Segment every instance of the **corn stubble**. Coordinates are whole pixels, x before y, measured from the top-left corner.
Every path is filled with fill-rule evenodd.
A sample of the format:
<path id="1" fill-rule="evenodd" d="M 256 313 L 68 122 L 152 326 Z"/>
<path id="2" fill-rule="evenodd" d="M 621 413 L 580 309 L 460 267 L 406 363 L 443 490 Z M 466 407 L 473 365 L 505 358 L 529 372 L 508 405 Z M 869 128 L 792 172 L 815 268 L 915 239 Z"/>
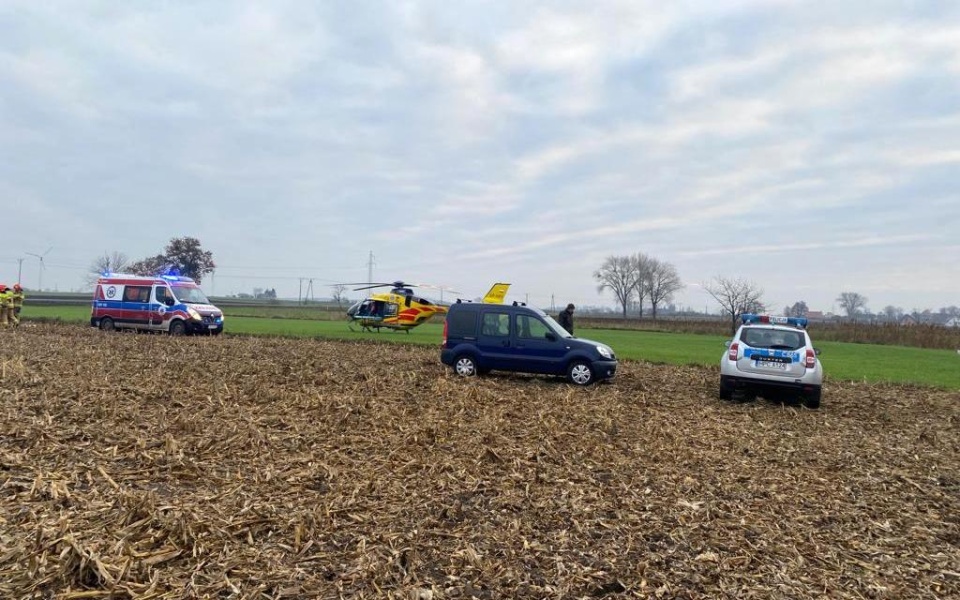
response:
<path id="1" fill-rule="evenodd" d="M 732 405 L 716 400 L 717 369 L 625 363 L 616 382 L 581 390 L 549 378 L 502 375 L 464 381 L 440 366 L 436 349 L 366 343 L 231 337 L 173 339 L 165 336 L 117 334 L 53 324 L 0 332 L 0 595 L 4 598 L 807 598 L 940 598 L 960 596 L 960 399 L 954 391 L 827 381 L 821 411 L 764 401 Z"/>

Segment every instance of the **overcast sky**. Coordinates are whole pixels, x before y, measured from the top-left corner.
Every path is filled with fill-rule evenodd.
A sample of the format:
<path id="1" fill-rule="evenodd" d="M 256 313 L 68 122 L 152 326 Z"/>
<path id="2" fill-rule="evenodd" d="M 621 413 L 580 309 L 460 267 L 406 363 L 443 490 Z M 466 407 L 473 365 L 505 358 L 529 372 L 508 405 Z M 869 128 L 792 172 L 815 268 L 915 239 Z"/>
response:
<path id="1" fill-rule="evenodd" d="M 496 281 L 511 282 L 511 297 L 537 304 L 614 305 L 612 296 L 598 294 L 592 274 L 607 256 L 642 252 L 675 265 L 687 287 L 676 298 L 683 306 L 716 307 L 699 285 L 721 276 L 753 280 L 776 310 L 802 299 L 813 309 L 832 310 L 841 291 L 860 292 L 875 312 L 890 304 L 909 310 L 960 304 L 960 2 L 867 0 L 831 2 L 756 1 L 406 2 L 207 1 L 155 2 L 3 0 L 0 4 L 0 282 L 15 282 L 20 267 L 25 286 L 78 290 L 95 256 L 119 250 L 134 260 L 159 253 L 172 237 L 195 236 L 213 254 L 219 269 L 203 286 L 217 296 L 265 287 L 296 298 L 302 278 L 312 278 L 315 296 L 329 295 L 329 283 L 365 281 L 372 252 L 374 281 L 433 282 L 476 297 Z"/>

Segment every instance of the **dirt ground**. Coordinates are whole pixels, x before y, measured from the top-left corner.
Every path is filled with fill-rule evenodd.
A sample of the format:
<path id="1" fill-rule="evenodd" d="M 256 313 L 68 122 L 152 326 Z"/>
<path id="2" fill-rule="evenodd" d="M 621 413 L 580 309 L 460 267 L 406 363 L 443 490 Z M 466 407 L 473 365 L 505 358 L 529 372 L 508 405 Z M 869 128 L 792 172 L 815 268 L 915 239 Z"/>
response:
<path id="1" fill-rule="evenodd" d="M 580 390 L 555 379 L 505 375 L 460 380 L 439 364 L 437 348 L 326 341 L 231 337 L 179 339 L 156 335 L 110 334 L 73 325 L 36 325 L 0 332 L 0 598 L 960 598 L 960 393 L 917 387 L 827 381 L 820 411 L 761 400 L 737 405 L 717 400 L 718 369 L 625 362 L 615 382 Z"/>

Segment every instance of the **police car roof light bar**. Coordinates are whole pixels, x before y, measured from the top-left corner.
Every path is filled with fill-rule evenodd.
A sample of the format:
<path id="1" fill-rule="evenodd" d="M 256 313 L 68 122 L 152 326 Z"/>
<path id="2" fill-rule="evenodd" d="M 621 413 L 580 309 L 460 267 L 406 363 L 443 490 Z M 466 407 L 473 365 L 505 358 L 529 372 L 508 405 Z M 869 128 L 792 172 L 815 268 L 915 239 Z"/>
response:
<path id="1" fill-rule="evenodd" d="M 799 328 L 806 328 L 808 323 L 808 319 L 804 317 L 791 317 L 749 314 L 741 314 L 741 320 L 743 324 L 753 324 L 755 323 L 789 325 Z"/>

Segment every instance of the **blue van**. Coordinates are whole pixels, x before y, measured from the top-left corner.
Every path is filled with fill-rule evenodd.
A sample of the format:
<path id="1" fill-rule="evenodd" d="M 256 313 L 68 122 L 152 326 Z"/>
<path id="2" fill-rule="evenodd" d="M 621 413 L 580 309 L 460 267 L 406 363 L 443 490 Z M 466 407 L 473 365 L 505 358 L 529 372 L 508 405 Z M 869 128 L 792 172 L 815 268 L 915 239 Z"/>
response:
<path id="1" fill-rule="evenodd" d="M 444 326 L 441 348 L 441 363 L 452 367 L 455 373 L 461 376 L 471 376 L 496 370 L 565 376 L 574 384 L 584 386 L 599 380 L 608 380 L 614 378 L 618 362 L 612 349 L 604 344 L 572 336 L 544 311 L 516 303 L 512 305 L 458 302 L 450 306 Z"/>

